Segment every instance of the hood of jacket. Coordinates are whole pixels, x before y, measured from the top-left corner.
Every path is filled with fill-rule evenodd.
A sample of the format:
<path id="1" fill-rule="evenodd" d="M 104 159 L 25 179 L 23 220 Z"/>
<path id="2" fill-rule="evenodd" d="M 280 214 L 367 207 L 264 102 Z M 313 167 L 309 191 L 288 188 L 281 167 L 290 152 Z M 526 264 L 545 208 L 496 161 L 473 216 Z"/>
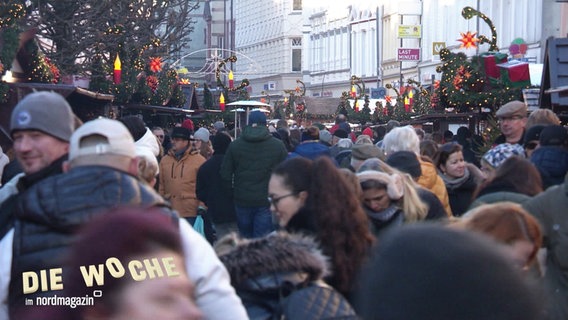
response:
<path id="1" fill-rule="evenodd" d="M 563 183 L 565 175 L 568 171 L 568 151 L 561 147 L 551 146 L 543 146 L 535 150 L 532 155 L 530 160 L 537 168 L 541 174 L 545 187 L 552 185 Z"/>
<path id="2" fill-rule="evenodd" d="M 294 153 L 297 156 L 301 156 L 313 160 L 320 156 L 324 155 L 326 156 L 330 156 L 330 148 L 317 141 L 311 141 L 307 142 L 304 142 L 297 145 L 293 152 L 289 157 L 294 157 Z"/>
<path id="3" fill-rule="evenodd" d="M 222 239 L 216 244 L 216 250 L 221 260 L 229 272 L 233 286 L 240 289 L 252 279 L 263 279 L 265 287 L 277 287 L 281 285 L 282 279 L 291 279 L 291 274 L 303 273 L 302 281 L 317 281 L 330 274 L 328 258 L 324 256 L 314 238 L 305 235 L 282 232 L 276 232 L 265 237 L 254 239 L 240 239 L 233 234 Z M 273 278 L 274 283 L 269 283 L 265 280 Z"/>
<path id="4" fill-rule="evenodd" d="M 144 135 L 138 140 L 135 143 L 136 148 L 148 148 L 156 157 L 159 156 L 160 152 L 160 148 L 159 143 L 157 138 L 152 132 L 149 128 L 146 128 L 146 131 Z"/>
<path id="5" fill-rule="evenodd" d="M 254 127 L 249 125 L 244 128 L 241 137 L 243 139 L 246 141 L 253 142 L 257 142 L 267 140 L 273 137 L 266 126 L 254 126 Z"/>

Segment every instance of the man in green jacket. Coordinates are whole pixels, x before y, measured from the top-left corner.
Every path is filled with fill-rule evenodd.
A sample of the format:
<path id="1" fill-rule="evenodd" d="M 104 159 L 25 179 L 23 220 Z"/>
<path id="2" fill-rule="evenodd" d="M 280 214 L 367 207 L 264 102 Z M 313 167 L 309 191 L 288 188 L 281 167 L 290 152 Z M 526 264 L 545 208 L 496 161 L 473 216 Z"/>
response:
<path id="1" fill-rule="evenodd" d="M 286 158 L 287 152 L 283 143 L 271 135 L 267 127 L 266 116 L 260 111 L 252 111 L 249 116 L 248 124 L 244 129 L 241 136 L 230 144 L 227 151 L 221 167 L 221 176 L 227 186 L 233 186 L 235 208 L 239 231 L 243 237 L 250 238 L 263 236 L 274 230 L 274 226 L 270 209 L 270 204 L 268 200 L 268 184 L 273 168 Z"/>
<path id="2" fill-rule="evenodd" d="M 547 319 L 568 319 L 568 213 L 566 209 L 568 208 L 568 174 L 563 184 L 550 187 L 544 192 L 527 201 L 523 205 L 524 208 L 538 219 L 541 224 L 545 238 L 544 245 L 547 250 L 546 271 L 544 280 L 549 294 L 546 300 L 549 304 L 548 305 Z"/>

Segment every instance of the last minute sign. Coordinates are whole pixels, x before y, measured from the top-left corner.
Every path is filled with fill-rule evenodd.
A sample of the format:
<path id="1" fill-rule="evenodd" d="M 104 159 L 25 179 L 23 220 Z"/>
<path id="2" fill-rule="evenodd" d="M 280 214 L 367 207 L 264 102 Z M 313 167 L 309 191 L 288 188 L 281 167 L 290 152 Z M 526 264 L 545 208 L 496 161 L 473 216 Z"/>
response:
<path id="1" fill-rule="evenodd" d="M 397 60 L 400 61 L 419 61 L 420 59 L 420 49 L 418 48 L 398 48 Z"/>

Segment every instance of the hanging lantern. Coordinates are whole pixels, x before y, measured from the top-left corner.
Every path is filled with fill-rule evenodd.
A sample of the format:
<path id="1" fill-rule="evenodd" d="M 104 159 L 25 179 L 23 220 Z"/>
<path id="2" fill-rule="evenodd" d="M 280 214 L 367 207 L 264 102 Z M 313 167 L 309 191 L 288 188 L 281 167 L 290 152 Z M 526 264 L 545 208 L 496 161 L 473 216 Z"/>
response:
<path id="1" fill-rule="evenodd" d="M 223 112 L 225 111 L 225 98 L 223 94 L 224 93 L 221 93 L 219 99 L 220 110 Z"/>
<path id="2" fill-rule="evenodd" d="M 120 84 L 121 82 L 121 63 L 118 53 L 114 62 L 113 78 L 114 84 Z"/>
<path id="3" fill-rule="evenodd" d="M 351 91 L 350 93 L 352 98 L 355 98 L 357 94 L 357 91 L 355 85 L 352 85 Z"/>
<path id="4" fill-rule="evenodd" d="M 234 76 L 232 70 L 231 70 L 228 75 L 229 88 L 232 89 L 234 88 Z"/>

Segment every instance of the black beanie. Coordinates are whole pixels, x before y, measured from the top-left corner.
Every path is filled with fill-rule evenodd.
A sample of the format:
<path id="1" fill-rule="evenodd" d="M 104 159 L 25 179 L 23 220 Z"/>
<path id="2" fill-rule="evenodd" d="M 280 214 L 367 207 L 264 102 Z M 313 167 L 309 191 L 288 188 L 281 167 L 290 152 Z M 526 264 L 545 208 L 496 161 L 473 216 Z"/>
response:
<path id="1" fill-rule="evenodd" d="M 387 159 L 386 163 L 392 167 L 397 169 L 402 172 L 410 174 L 414 178 L 419 178 L 422 174 L 420 163 L 415 153 L 408 151 L 398 151 L 391 154 Z"/>
<path id="2" fill-rule="evenodd" d="M 231 142 L 232 141 L 230 136 L 226 133 L 221 131 L 216 133 L 212 140 L 212 147 L 214 151 L 214 154 L 225 154 L 226 151 L 228 147 Z"/>

